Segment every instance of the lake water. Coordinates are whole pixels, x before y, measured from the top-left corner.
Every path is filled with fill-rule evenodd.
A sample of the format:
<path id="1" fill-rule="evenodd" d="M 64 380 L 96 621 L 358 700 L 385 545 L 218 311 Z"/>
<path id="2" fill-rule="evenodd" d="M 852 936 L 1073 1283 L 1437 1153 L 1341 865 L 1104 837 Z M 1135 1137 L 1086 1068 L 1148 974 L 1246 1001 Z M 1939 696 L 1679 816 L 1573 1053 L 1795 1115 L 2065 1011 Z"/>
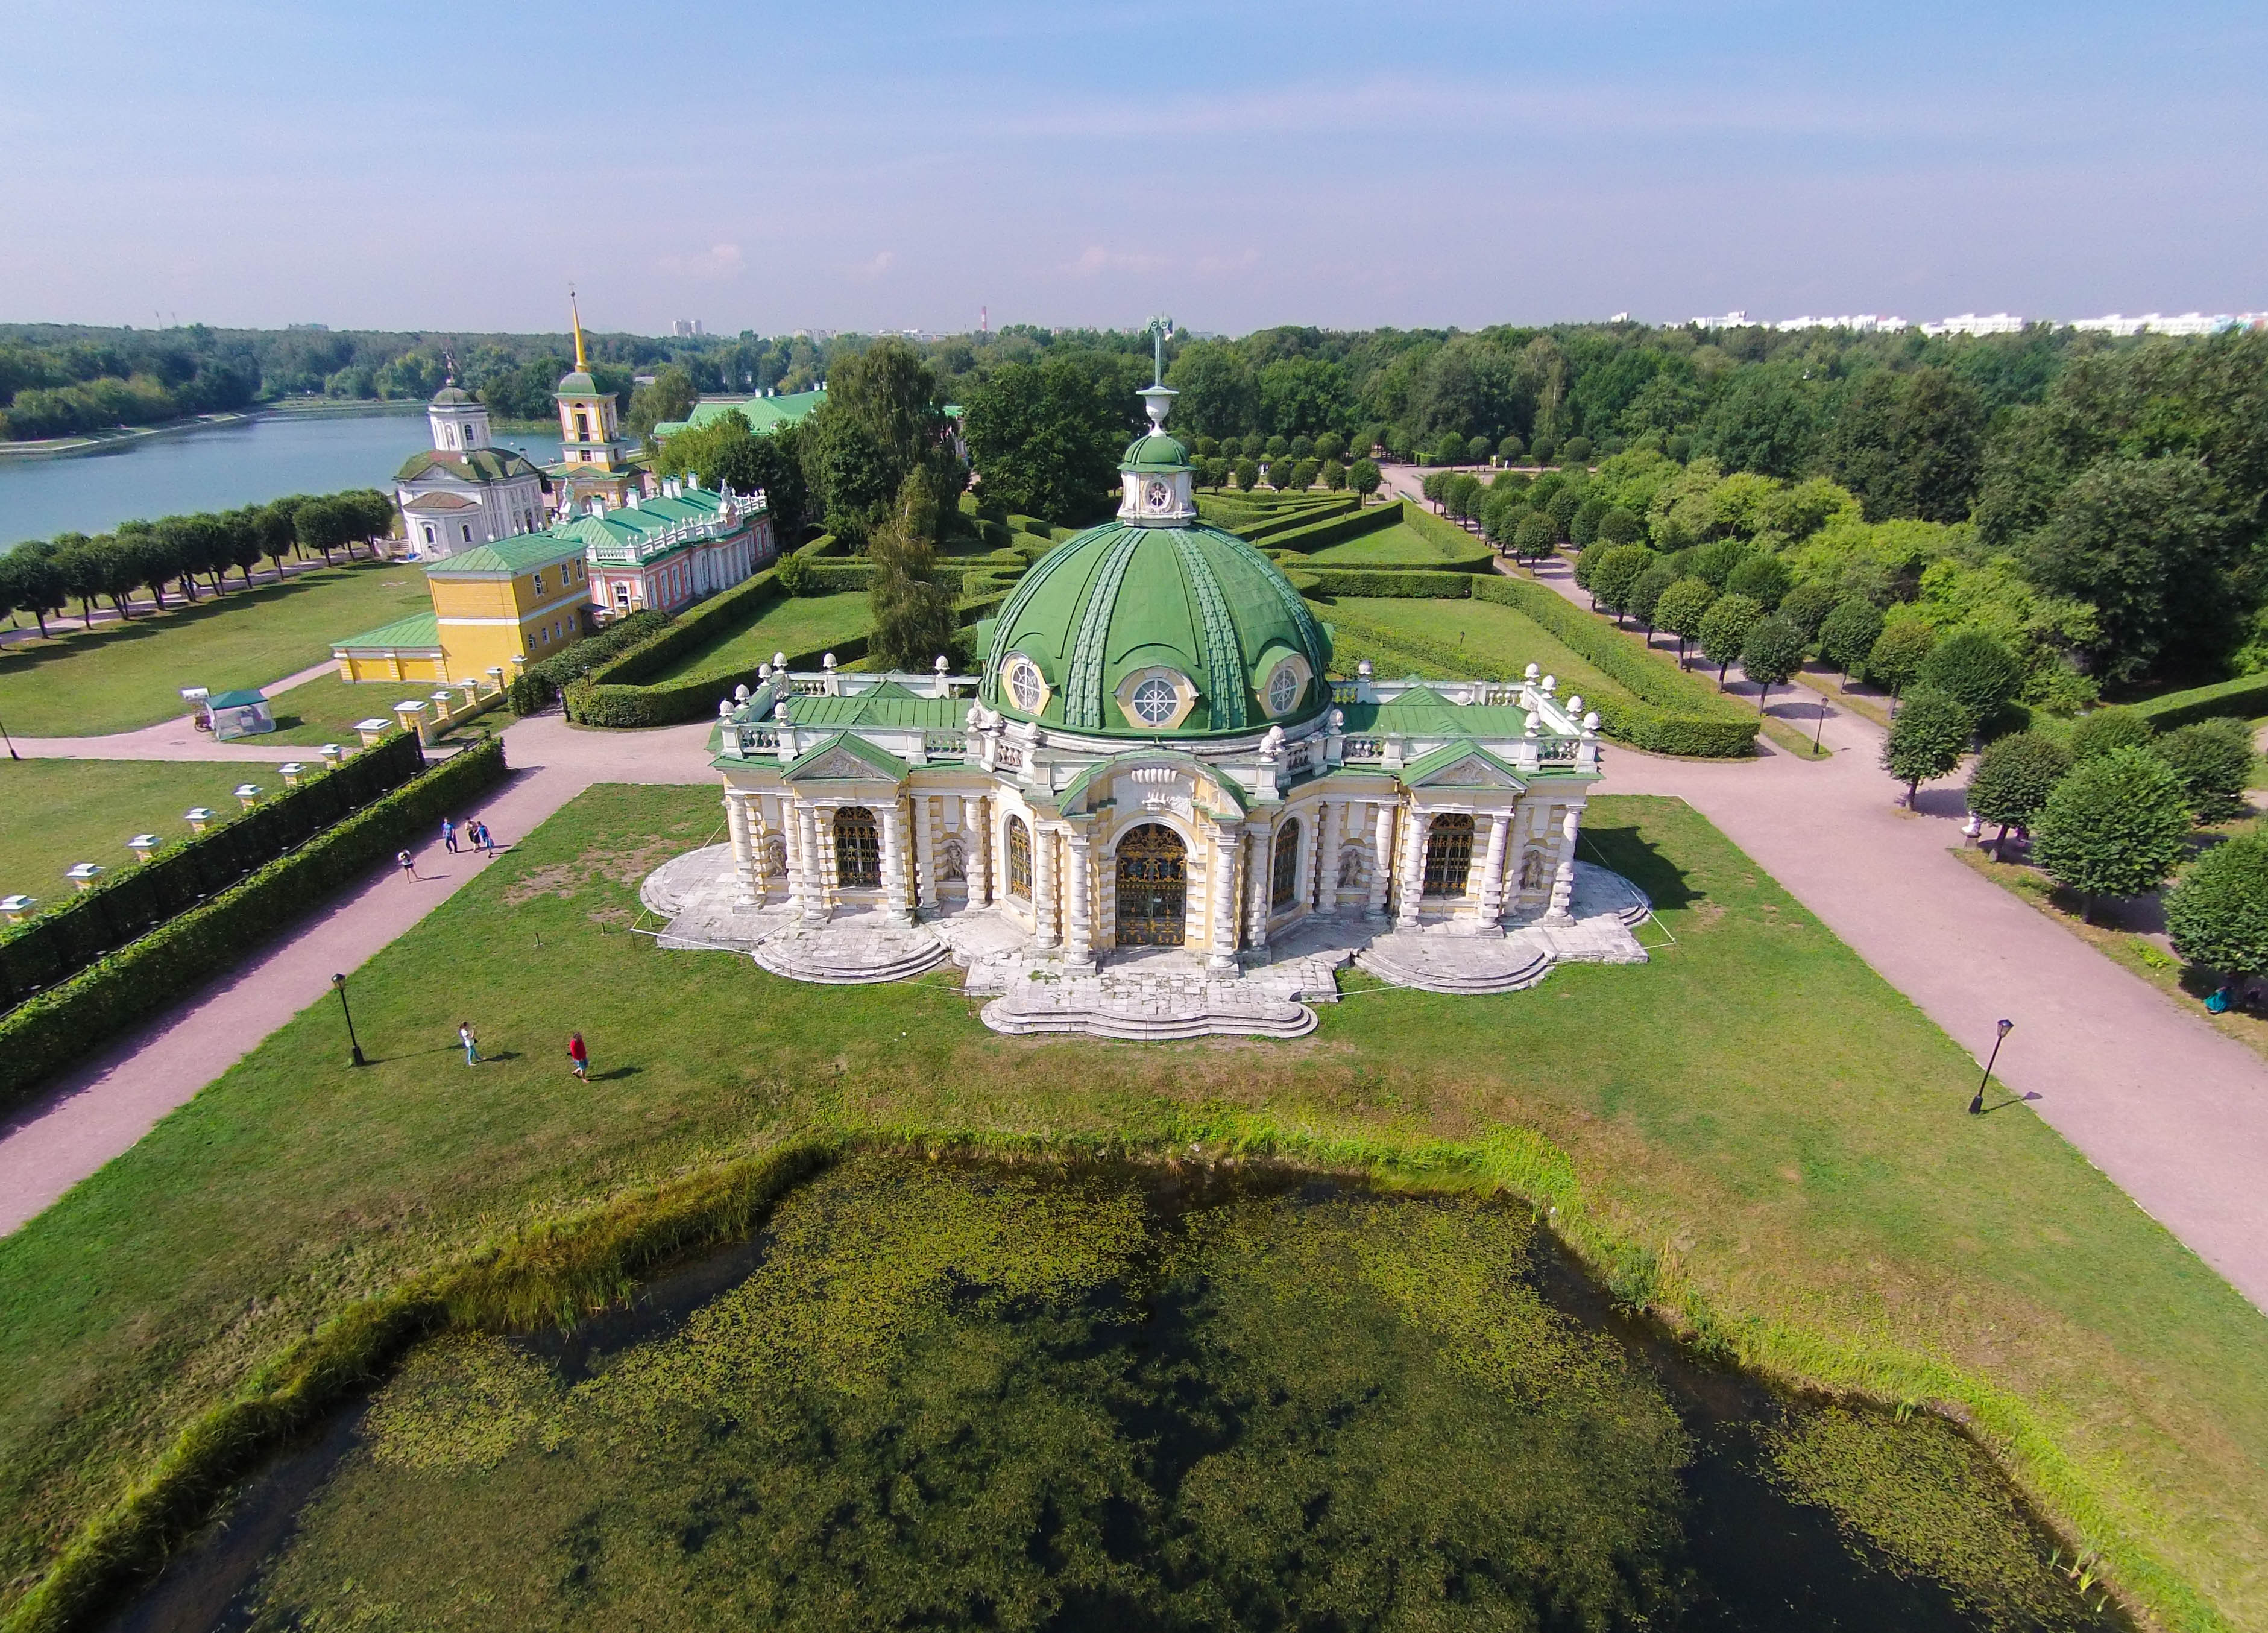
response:
<path id="1" fill-rule="evenodd" d="M 361 485 L 388 489 L 394 473 L 409 455 L 431 446 L 428 422 L 423 412 L 328 417 L 276 416 L 129 443 L 117 451 L 72 458 L 0 462 L 0 548 L 68 531 L 99 533 L 131 519 L 231 508 L 299 492 L 322 493 Z M 540 464 L 557 462 L 563 450 L 556 437 L 512 433 L 496 439 Z"/>
<path id="2" fill-rule="evenodd" d="M 2124 1625 L 2070 1585 L 2044 1534 L 1979 1451 L 1940 1419 L 1905 1420 L 1781 1397 L 1618 1317 L 1522 1211 L 1465 1200 L 1394 1198 L 1300 1174 L 1009 1169 L 856 1156 L 784 1199 L 759 1238 L 664 1275 L 632 1304 L 563 1333 L 445 1335 L 414 1350 L 393 1378 L 271 1469 L 113 1628 L 114 1633 L 264 1633 L 313 1627 L 931 1628 L 935 1629 L 1539 1628 L 1696 1633 L 2110 1633 Z"/>

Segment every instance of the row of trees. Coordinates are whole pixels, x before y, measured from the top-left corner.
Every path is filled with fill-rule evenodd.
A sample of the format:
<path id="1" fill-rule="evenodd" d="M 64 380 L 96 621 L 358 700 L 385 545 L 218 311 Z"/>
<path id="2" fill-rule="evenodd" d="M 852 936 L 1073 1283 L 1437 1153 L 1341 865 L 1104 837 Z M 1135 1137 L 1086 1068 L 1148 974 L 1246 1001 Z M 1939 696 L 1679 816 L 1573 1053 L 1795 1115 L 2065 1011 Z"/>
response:
<path id="1" fill-rule="evenodd" d="M 1196 481 L 1199 486 L 1219 490 L 1233 484 L 1239 491 L 1250 491 L 1265 484 L 1278 491 L 1303 491 L 1320 485 L 1329 491 L 1353 491 L 1366 498 L 1377 491 L 1383 479 L 1377 462 L 1367 459 L 1357 460 L 1351 467 L 1335 459 L 1320 462 L 1312 457 L 1294 461 L 1287 455 L 1265 467 L 1248 457 L 1232 462 L 1219 456 L 1195 460 Z"/>
<path id="2" fill-rule="evenodd" d="M 396 515 L 391 498 L 373 490 L 354 490 L 328 496 L 292 496 L 257 506 L 125 523 L 107 536 L 68 534 L 49 541 L 26 541 L 0 556 L 0 613 L 30 615 L 45 635 L 48 617 L 61 615 L 75 599 L 85 624 L 90 627 L 96 602 L 107 600 L 122 618 L 133 617 L 132 597 L 141 590 L 162 610 L 169 587 L 185 603 L 195 602 L 202 592 L 223 595 L 227 573 L 236 572 L 248 590 L 254 569 L 264 559 L 279 576 L 287 556 L 320 554 L 327 564 L 341 550 L 351 558 L 358 543 L 391 534 Z"/>

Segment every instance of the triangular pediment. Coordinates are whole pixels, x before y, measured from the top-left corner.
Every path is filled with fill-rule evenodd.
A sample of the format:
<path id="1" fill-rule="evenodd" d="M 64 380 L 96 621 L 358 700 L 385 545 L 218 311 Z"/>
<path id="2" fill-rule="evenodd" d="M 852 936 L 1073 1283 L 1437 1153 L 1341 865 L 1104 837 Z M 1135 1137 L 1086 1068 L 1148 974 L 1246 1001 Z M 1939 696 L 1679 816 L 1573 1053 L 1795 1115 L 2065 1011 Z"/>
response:
<path id="1" fill-rule="evenodd" d="M 1405 769 L 1403 780 L 1409 787 L 1524 789 L 1526 785 L 1511 766 L 1489 751 L 1473 745 L 1451 744 L 1425 755 Z"/>
<path id="2" fill-rule="evenodd" d="M 791 781 L 827 780 L 883 780 L 894 783 L 902 780 L 909 768 L 895 756 L 850 734 L 842 733 L 814 746 L 784 770 L 784 776 Z"/>

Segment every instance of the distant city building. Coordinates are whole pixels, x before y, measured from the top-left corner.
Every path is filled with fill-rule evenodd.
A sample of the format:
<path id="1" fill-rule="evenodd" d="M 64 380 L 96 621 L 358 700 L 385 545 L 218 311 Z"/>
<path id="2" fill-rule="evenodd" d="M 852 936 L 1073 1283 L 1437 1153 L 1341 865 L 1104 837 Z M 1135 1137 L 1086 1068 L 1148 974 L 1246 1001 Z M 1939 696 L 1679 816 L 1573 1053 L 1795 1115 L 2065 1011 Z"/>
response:
<path id="1" fill-rule="evenodd" d="M 697 336 L 706 334 L 703 322 L 700 319 L 677 319 L 673 323 L 673 335 L 676 336 Z"/>
<path id="2" fill-rule="evenodd" d="M 1689 326 L 1704 329 L 1719 329 L 1749 327 L 1752 321 L 1744 311 L 1736 310 L 1719 316 L 1697 316 L 1689 320 Z"/>
<path id="3" fill-rule="evenodd" d="M 2023 317 L 2004 313 L 1984 315 L 1970 313 L 1921 325 L 1922 333 L 1933 336 L 1948 335 L 1984 336 L 2021 333 L 2027 325 Z"/>
<path id="4" fill-rule="evenodd" d="M 453 373 L 428 405 L 433 451 L 413 455 L 395 474 L 395 492 L 415 556 L 437 560 L 509 536 L 533 532 L 542 525 L 545 515 L 542 474 L 517 452 L 490 446 L 489 409 L 455 384 Z"/>
<path id="5" fill-rule="evenodd" d="M 1901 317 L 1869 314 L 1828 316 L 1804 316 L 1778 321 L 1771 326 L 1780 333 L 1813 329 L 1844 329 L 1857 333 L 1898 333 L 1911 326 Z"/>
<path id="6" fill-rule="evenodd" d="M 2170 336 L 2205 336 L 2235 329 L 2258 329 L 2268 326 L 2268 314 L 2247 313 L 2209 315 L 2195 312 L 2170 316 L 2154 313 L 2130 317 L 2117 314 L 2097 318 L 2073 321 L 2067 326 L 2077 331 L 2104 333 L 2118 336 L 2130 336 L 2145 332 Z"/>

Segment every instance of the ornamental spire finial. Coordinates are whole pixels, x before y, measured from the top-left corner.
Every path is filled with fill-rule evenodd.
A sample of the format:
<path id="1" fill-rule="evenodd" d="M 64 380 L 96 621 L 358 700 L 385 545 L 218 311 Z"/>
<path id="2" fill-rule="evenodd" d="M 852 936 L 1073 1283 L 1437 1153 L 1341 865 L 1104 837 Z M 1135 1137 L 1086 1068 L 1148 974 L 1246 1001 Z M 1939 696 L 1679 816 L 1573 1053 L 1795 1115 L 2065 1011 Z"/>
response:
<path id="1" fill-rule="evenodd" d="M 571 283 L 571 318 L 576 351 L 575 366 L 577 372 L 587 372 L 584 339 L 580 325 L 575 290 Z"/>

